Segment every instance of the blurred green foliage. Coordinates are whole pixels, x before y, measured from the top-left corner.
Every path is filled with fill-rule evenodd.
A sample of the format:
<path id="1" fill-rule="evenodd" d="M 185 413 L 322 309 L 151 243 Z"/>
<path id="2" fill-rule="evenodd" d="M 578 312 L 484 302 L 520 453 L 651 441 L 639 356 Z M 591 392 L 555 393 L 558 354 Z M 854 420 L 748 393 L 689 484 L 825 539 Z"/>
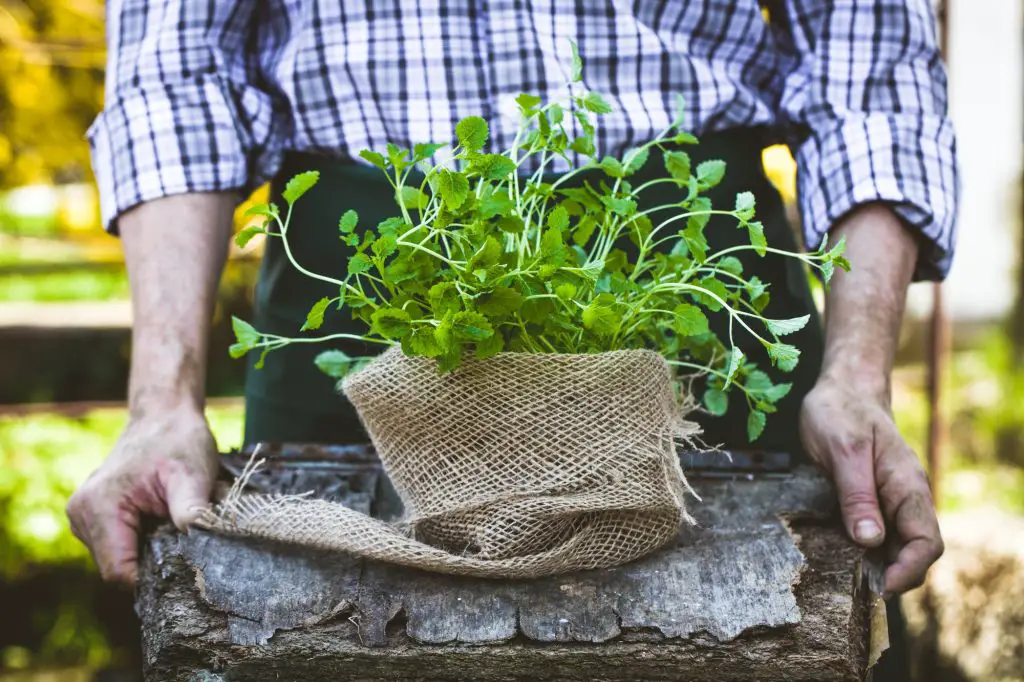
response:
<path id="1" fill-rule="evenodd" d="M 65 301 L 97 301 L 129 298 L 129 287 L 126 273 L 122 270 L 106 270 L 83 269 L 62 272 L 23 274 L 0 274 L 0 302 L 16 302 L 37 301 L 42 302 Z"/>

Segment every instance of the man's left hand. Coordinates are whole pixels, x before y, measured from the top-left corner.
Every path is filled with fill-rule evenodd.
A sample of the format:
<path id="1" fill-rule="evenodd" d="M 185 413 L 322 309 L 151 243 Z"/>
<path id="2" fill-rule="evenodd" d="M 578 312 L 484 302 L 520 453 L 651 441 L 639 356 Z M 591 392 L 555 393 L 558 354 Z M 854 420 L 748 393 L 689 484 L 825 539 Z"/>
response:
<path id="1" fill-rule="evenodd" d="M 801 438 L 810 455 L 831 475 L 837 490 L 844 524 L 851 537 L 865 547 L 876 547 L 885 543 L 890 564 L 885 574 L 886 595 L 901 593 L 921 585 L 928 569 L 943 553 L 943 544 L 927 477 L 916 455 L 899 434 L 886 399 L 882 396 L 872 396 L 858 389 L 855 383 L 823 376 L 804 400 L 801 417 Z"/>

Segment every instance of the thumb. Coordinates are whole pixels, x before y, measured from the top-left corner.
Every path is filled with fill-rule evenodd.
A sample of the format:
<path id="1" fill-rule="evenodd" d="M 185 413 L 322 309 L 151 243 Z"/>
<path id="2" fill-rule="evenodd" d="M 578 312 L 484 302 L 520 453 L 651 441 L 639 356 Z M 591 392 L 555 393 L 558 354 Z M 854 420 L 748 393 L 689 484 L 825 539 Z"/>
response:
<path id="1" fill-rule="evenodd" d="M 869 448 L 845 453 L 833 458 L 833 479 L 837 489 L 843 521 L 848 533 L 858 544 L 868 547 L 880 546 L 884 540 L 884 526 L 878 502 L 872 454 Z"/>
<path id="2" fill-rule="evenodd" d="M 171 519 L 180 532 L 186 532 L 188 527 L 208 505 L 213 486 L 212 478 L 201 471 L 189 467 L 179 461 L 164 479 L 165 497 Z"/>

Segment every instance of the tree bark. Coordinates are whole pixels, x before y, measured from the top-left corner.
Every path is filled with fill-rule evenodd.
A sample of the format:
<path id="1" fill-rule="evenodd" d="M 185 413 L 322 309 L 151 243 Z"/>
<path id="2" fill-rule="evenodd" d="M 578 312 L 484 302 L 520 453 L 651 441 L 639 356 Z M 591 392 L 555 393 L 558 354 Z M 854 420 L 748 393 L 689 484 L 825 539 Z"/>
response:
<path id="1" fill-rule="evenodd" d="M 137 610 L 142 620 L 147 681 L 240 680 L 716 680 L 863 680 L 867 669 L 871 608 L 861 580 L 861 552 L 848 541 L 836 516 L 832 489 L 816 472 L 800 467 L 786 474 L 705 478 L 689 473 L 702 502 L 692 505 L 699 523 L 663 550 L 622 567 L 529 581 L 466 579 L 423 572 L 292 546 L 266 544 L 194 530 L 185 536 L 164 525 L 145 539 Z M 262 491 L 301 492 L 307 489 L 385 518 L 395 516 L 394 498 L 378 468 L 351 451 L 339 460 L 307 448 L 313 459 L 273 466 L 252 480 Z"/>

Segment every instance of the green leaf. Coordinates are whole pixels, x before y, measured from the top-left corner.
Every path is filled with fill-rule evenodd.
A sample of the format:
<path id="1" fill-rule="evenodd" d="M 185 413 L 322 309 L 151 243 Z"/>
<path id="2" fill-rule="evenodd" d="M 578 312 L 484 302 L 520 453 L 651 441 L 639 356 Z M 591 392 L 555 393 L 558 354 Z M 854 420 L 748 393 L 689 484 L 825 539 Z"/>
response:
<path id="1" fill-rule="evenodd" d="M 822 274 L 822 278 L 826 286 L 829 284 L 834 274 L 834 261 L 826 260 L 820 264 L 820 269 Z"/>
<path id="2" fill-rule="evenodd" d="M 586 111 L 582 109 L 576 109 L 573 113 L 585 135 L 591 138 L 595 135 L 596 130 Z"/>
<path id="3" fill-rule="evenodd" d="M 797 366 L 800 354 L 800 350 L 791 345 L 783 343 L 774 343 L 766 345 L 770 357 L 775 365 L 784 372 L 792 371 Z"/>
<path id="4" fill-rule="evenodd" d="M 760 256 L 764 256 L 766 252 L 767 243 L 764 235 L 763 226 L 760 222 L 755 221 L 747 223 L 748 232 L 751 245 L 754 246 L 755 252 Z"/>
<path id="5" fill-rule="evenodd" d="M 468 150 L 473 151 L 479 151 L 486 143 L 489 135 L 488 126 L 485 120 L 478 116 L 471 116 L 460 120 L 456 127 L 456 135 L 461 145 Z"/>
<path id="6" fill-rule="evenodd" d="M 608 207 L 615 213 L 624 217 L 628 217 L 636 212 L 636 204 L 635 200 L 625 197 L 605 197 L 604 201 Z"/>
<path id="7" fill-rule="evenodd" d="M 573 299 L 577 292 L 577 286 L 569 282 L 563 282 L 555 287 L 554 292 L 559 299 L 566 301 Z"/>
<path id="8" fill-rule="evenodd" d="M 263 203 L 259 204 L 255 204 L 245 211 L 244 215 L 249 216 L 253 216 L 257 215 L 272 218 L 278 217 L 279 213 L 277 206 L 272 203 Z"/>
<path id="9" fill-rule="evenodd" d="M 646 215 L 640 215 L 633 219 L 629 224 L 629 238 L 632 243 L 639 248 L 644 244 L 653 231 L 654 227 L 652 222 Z"/>
<path id="10" fill-rule="evenodd" d="M 834 260 L 840 257 L 845 253 L 846 245 L 845 236 L 838 240 L 826 254 L 830 260 Z"/>
<path id="11" fill-rule="evenodd" d="M 385 234 L 373 242 L 371 249 L 378 258 L 384 259 L 393 254 L 397 249 L 397 238 L 392 234 Z"/>
<path id="12" fill-rule="evenodd" d="M 632 174 L 640 170 L 646 163 L 649 157 L 649 148 L 645 147 L 639 147 L 628 150 L 624 156 L 623 163 L 627 175 Z"/>
<path id="13" fill-rule="evenodd" d="M 693 258 L 698 264 L 703 263 L 707 257 L 708 243 L 703 233 L 702 227 L 697 223 L 690 223 L 682 233 L 683 238 Z"/>
<path id="14" fill-rule="evenodd" d="M 488 319 L 480 313 L 469 311 L 463 311 L 454 315 L 452 322 L 452 332 L 455 340 L 477 342 L 487 339 L 493 335 L 494 331 Z"/>
<path id="15" fill-rule="evenodd" d="M 754 217 L 755 209 L 755 195 L 748 191 L 737 194 L 736 201 L 735 210 L 741 220 L 747 221 Z"/>
<path id="16" fill-rule="evenodd" d="M 258 359 L 254 365 L 254 369 L 263 369 L 265 362 L 265 360 L 269 352 L 269 348 L 263 348 Z"/>
<path id="17" fill-rule="evenodd" d="M 461 363 L 462 347 L 456 344 L 450 347 L 445 353 L 437 357 L 438 367 L 438 373 L 444 374 L 456 369 Z"/>
<path id="18" fill-rule="evenodd" d="M 587 215 L 580 219 L 572 236 L 573 241 L 580 246 L 585 246 L 589 241 L 598 225 L 597 221 L 591 215 Z"/>
<path id="19" fill-rule="evenodd" d="M 232 328 L 238 343 L 250 349 L 261 341 L 262 335 L 250 324 L 239 318 L 232 316 Z"/>
<path id="20" fill-rule="evenodd" d="M 800 317 L 787 319 L 765 319 L 764 321 L 769 331 L 777 336 L 781 336 L 797 332 L 805 327 L 809 320 L 810 315 L 805 315 Z"/>
<path id="21" fill-rule="evenodd" d="M 709 413 L 715 416 L 721 416 L 727 413 L 728 405 L 728 395 L 724 392 L 715 388 L 710 388 L 705 391 L 703 398 L 703 402 Z"/>
<path id="22" fill-rule="evenodd" d="M 542 98 L 533 95 L 522 93 L 515 99 L 524 114 L 529 112 L 542 103 Z"/>
<path id="23" fill-rule="evenodd" d="M 408 210 L 414 210 L 421 211 L 425 210 L 429 203 L 429 197 L 416 187 L 402 186 L 399 192 L 395 198 L 399 205 Z"/>
<path id="24" fill-rule="evenodd" d="M 768 286 L 756 276 L 752 276 L 746 283 L 748 296 L 752 301 L 760 297 L 766 293 Z"/>
<path id="25" fill-rule="evenodd" d="M 673 312 L 675 316 L 673 323 L 673 328 L 676 333 L 682 336 L 695 336 L 707 333 L 709 329 L 707 318 L 698 306 L 683 303 L 676 306 Z"/>
<path id="26" fill-rule="evenodd" d="M 709 160 L 701 163 L 697 166 L 696 171 L 698 180 L 704 188 L 711 188 L 716 186 L 721 182 L 725 175 L 726 165 L 724 161 L 720 160 Z"/>
<path id="27" fill-rule="evenodd" d="M 382 307 L 373 312 L 371 320 L 374 331 L 384 337 L 390 339 L 399 339 L 411 330 L 411 317 L 407 311 L 397 308 L 386 308 Z"/>
<path id="28" fill-rule="evenodd" d="M 510 213 L 514 207 L 514 202 L 502 191 L 498 191 L 493 193 L 485 195 L 478 204 L 478 208 L 480 216 L 485 219 L 489 219 L 499 215 L 504 216 Z"/>
<path id="29" fill-rule="evenodd" d="M 506 178 L 517 169 L 517 164 L 508 157 L 498 154 L 487 154 L 474 161 L 473 168 L 485 179 L 491 181 L 498 181 Z"/>
<path id="30" fill-rule="evenodd" d="M 578 82 L 582 81 L 582 75 L 583 63 L 579 53 L 578 44 L 574 41 L 570 40 L 572 56 L 572 61 L 571 82 Z"/>
<path id="31" fill-rule="evenodd" d="M 689 180 L 691 171 L 691 162 L 688 154 L 680 151 L 669 151 L 664 153 L 664 159 L 665 167 L 673 179 L 682 184 L 686 183 Z"/>
<path id="32" fill-rule="evenodd" d="M 399 171 L 403 170 L 409 166 L 410 162 L 406 160 L 408 156 L 409 151 L 389 142 L 387 144 L 388 158 L 394 167 Z"/>
<path id="33" fill-rule="evenodd" d="M 403 350 L 407 351 L 407 354 L 429 357 L 436 357 L 440 355 L 444 352 L 436 339 L 433 326 L 423 326 L 415 327 L 409 335 L 403 338 Z"/>
<path id="34" fill-rule="evenodd" d="M 588 136 L 581 136 L 573 139 L 569 146 L 570 149 L 584 156 L 593 156 L 596 151 L 592 138 Z"/>
<path id="35" fill-rule="evenodd" d="M 777 402 L 787 395 L 793 387 L 793 384 L 772 384 L 770 377 L 760 370 L 755 370 L 746 376 L 746 380 L 743 385 L 749 393 L 767 402 L 772 403 Z"/>
<path id="36" fill-rule="evenodd" d="M 252 348 L 241 343 L 234 343 L 229 346 L 229 356 L 234 359 L 237 359 L 242 357 Z"/>
<path id="37" fill-rule="evenodd" d="M 446 205 L 452 210 L 456 210 L 464 203 L 468 196 L 469 192 L 469 184 L 467 179 L 462 174 L 453 172 L 447 169 L 442 169 L 439 174 L 438 179 L 438 191 Z"/>
<path id="38" fill-rule="evenodd" d="M 314 363 L 319 370 L 325 374 L 335 379 L 340 379 L 345 377 L 351 370 L 355 360 L 342 351 L 334 349 L 320 352 L 314 359 Z"/>
<path id="39" fill-rule="evenodd" d="M 358 214 L 353 210 L 347 210 L 342 216 L 339 221 L 339 231 L 343 234 L 348 234 L 353 232 L 358 222 Z"/>
<path id="40" fill-rule="evenodd" d="M 462 309 L 461 300 L 457 288 L 453 282 L 438 282 L 431 287 L 428 293 L 428 300 L 435 318 L 442 319 L 446 317 L 449 313 L 453 314 Z"/>
<path id="41" fill-rule="evenodd" d="M 747 425 L 748 439 L 751 443 L 758 439 L 763 432 L 766 422 L 766 416 L 764 412 L 757 410 L 752 410 L 748 416 Z"/>
<path id="42" fill-rule="evenodd" d="M 605 264 L 603 260 L 599 260 L 587 264 L 578 270 L 579 274 L 591 282 L 596 282 L 604 270 Z"/>
<path id="43" fill-rule="evenodd" d="M 475 344 L 475 357 L 479 360 L 484 360 L 494 356 L 503 351 L 505 343 L 504 337 L 499 333 L 494 333 L 486 339 L 479 341 Z"/>
<path id="44" fill-rule="evenodd" d="M 556 230 L 563 231 L 569 226 L 569 216 L 565 207 L 560 204 L 548 213 L 547 222 L 548 227 Z"/>
<path id="45" fill-rule="evenodd" d="M 291 205 L 316 184 L 319 178 L 319 171 L 307 171 L 298 174 L 289 180 L 282 194 L 283 198 Z"/>
<path id="46" fill-rule="evenodd" d="M 599 115 L 609 113 L 613 110 L 609 103 L 599 94 L 595 92 L 588 92 L 582 99 L 582 103 L 585 109 Z"/>
<path id="47" fill-rule="evenodd" d="M 675 117 L 672 126 L 676 128 L 682 127 L 684 123 L 685 105 L 685 101 L 682 95 L 677 93 L 675 99 Z"/>
<path id="48" fill-rule="evenodd" d="M 470 259 L 467 266 L 468 270 L 473 270 L 481 268 L 487 268 L 497 263 L 503 252 L 503 247 L 494 236 L 488 236 L 483 243 Z"/>
<path id="49" fill-rule="evenodd" d="M 738 276 L 742 274 L 743 270 L 742 262 L 738 258 L 731 256 L 727 256 L 719 261 L 717 267 L 721 270 Z"/>
<path id="50" fill-rule="evenodd" d="M 726 388 L 732 382 L 736 374 L 742 365 L 744 358 L 744 354 L 739 348 L 734 346 L 731 350 L 729 360 L 726 371 Z"/>
<path id="51" fill-rule="evenodd" d="M 489 293 L 482 295 L 476 302 L 476 308 L 482 313 L 491 318 L 501 318 L 509 315 L 519 310 L 523 302 L 523 297 L 517 290 L 503 286 L 496 288 Z"/>
<path id="52" fill-rule="evenodd" d="M 517 216 L 506 216 L 498 220 L 497 227 L 504 232 L 515 234 L 521 234 L 525 228 L 523 220 Z"/>
<path id="53" fill-rule="evenodd" d="M 332 301 L 329 297 L 324 297 L 315 303 L 308 313 L 305 321 L 299 331 L 315 330 L 319 329 L 322 325 L 324 318 L 325 311 Z"/>
<path id="54" fill-rule="evenodd" d="M 748 372 L 744 385 L 748 392 L 760 394 L 772 388 L 773 384 L 770 378 L 764 371 L 754 369 Z"/>
<path id="55" fill-rule="evenodd" d="M 348 263 L 347 271 L 350 276 L 363 274 L 371 270 L 373 265 L 369 258 L 364 253 L 357 253 L 349 258 Z"/>
<path id="56" fill-rule="evenodd" d="M 245 248 L 250 241 L 257 235 L 266 233 L 262 226 L 251 225 L 242 229 L 236 234 L 234 239 L 235 243 L 238 248 Z"/>
<path id="57" fill-rule="evenodd" d="M 567 251 L 563 241 L 561 231 L 554 228 L 548 228 L 543 233 L 541 237 L 540 253 L 542 264 L 538 274 L 543 278 L 549 277 L 563 265 L 567 256 Z"/>
<path id="58" fill-rule="evenodd" d="M 413 150 L 414 160 L 417 161 L 430 158 L 438 151 L 446 146 L 444 143 L 416 143 Z"/>
<path id="59" fill-rule="evenodd" d="M 585 328 L 600 336 L 611 336 L 617 332 L 621 323 L 622 315 L 615 309 L 616 299 L 614 295 L 607 293 L 596 296 L 582 312 L 582 320 Z"/>
<path id="60" fill-rule="evenodd" d="M 389 236 L 393 236 L 397 237 L 399 232 L 404 232 L 413 226 L 406 222 L 400 217 L 390 217 L 381 222 L 377 226 L 377 231 L 381 237 Z"/>
<path id="61" fill-rule="evenodd" d="M 619 160 L 610 156 L 605 156 L 600 162 L 599 167 L 607 174 L 612 177 L 621 178 L 625 176 L 625 169 Z"/>
<path id="62" fill-rule="evenodd" d="M 386 170 L 388 164 L 384 156 L 376 152 L 368 150 L 363 150 L 359 152 L 359 156 L 373 165 L 382 170 Z"/>
<path id="63" fill-rule="evenodd" d="M 605 270 L 612 273 L 622 271 L 629 262 L 629 257 L 622 249 L 616 248 L 611 250 L 605 260 Z"/>

